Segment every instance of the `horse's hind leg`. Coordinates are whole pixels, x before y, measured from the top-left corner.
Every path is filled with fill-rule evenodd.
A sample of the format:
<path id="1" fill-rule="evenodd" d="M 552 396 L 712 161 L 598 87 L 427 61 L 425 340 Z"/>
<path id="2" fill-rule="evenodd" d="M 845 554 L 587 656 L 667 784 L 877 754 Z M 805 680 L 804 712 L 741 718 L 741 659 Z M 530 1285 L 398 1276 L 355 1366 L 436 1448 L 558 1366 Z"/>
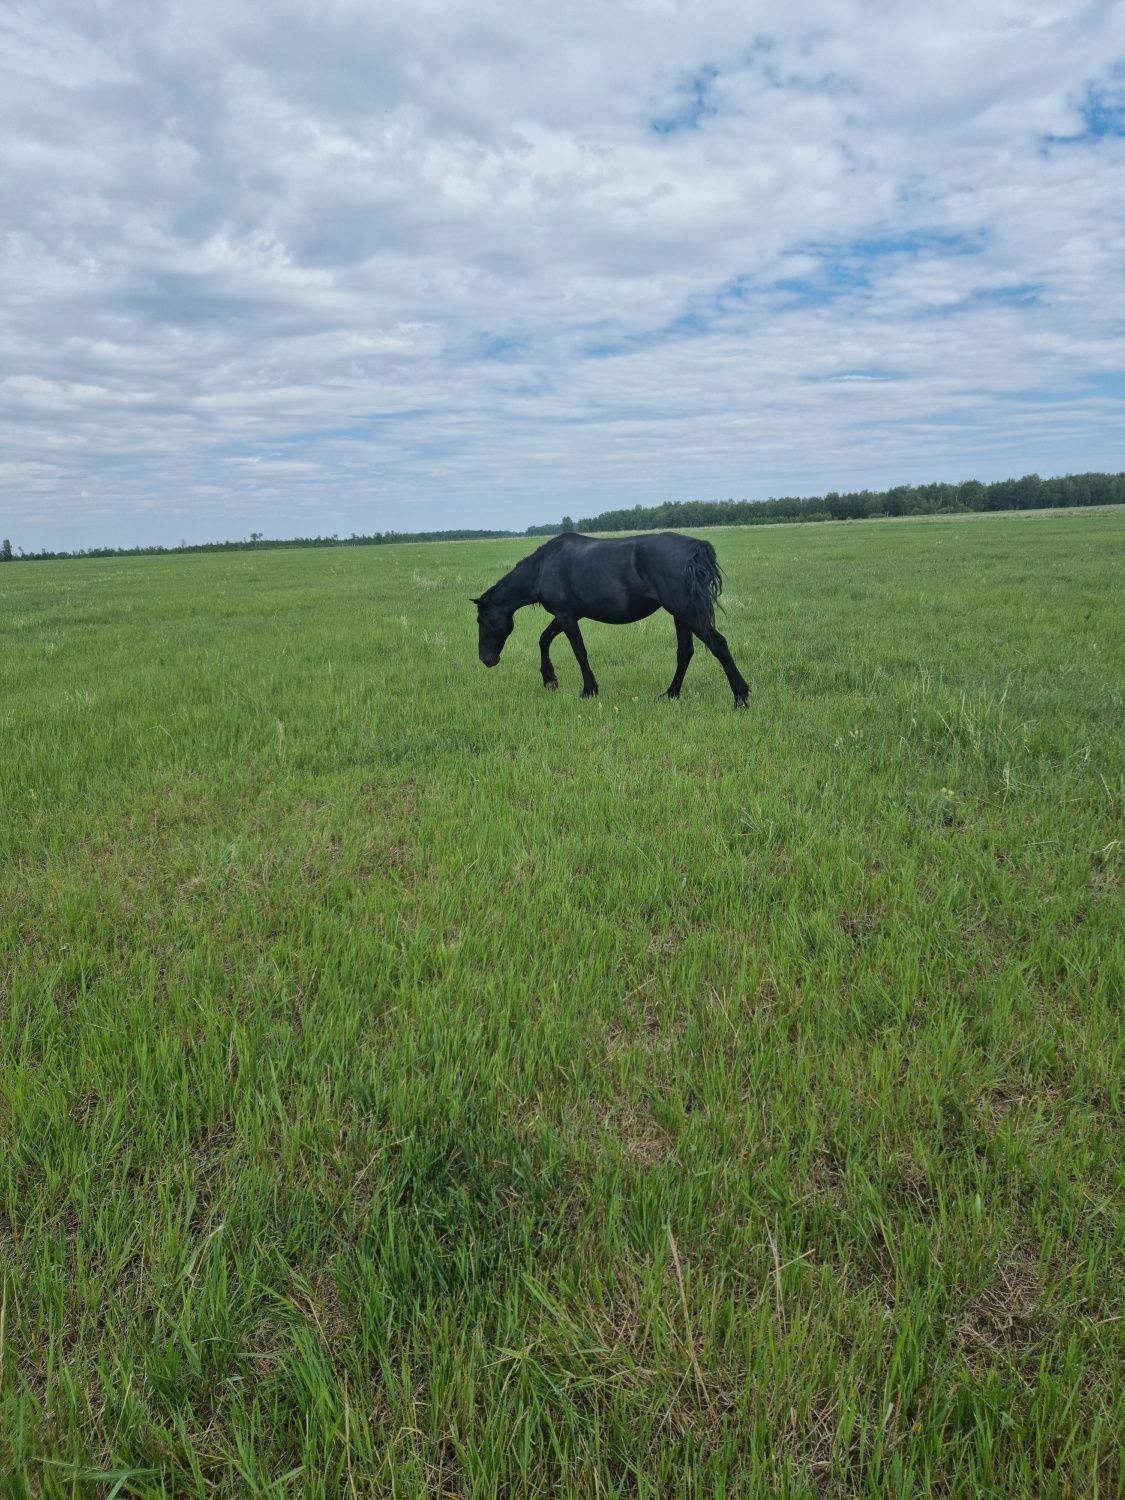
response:
<path id="1" fill-rule="evenodd" d="M 746 707 L 748 702 L 749 686 L 739 671 L 732 657 L 725 637 L 712 626 L 699 633 L 700 639 L 722 665 L 735 698 L 736 707 Z"/>
<path id="2" fill-rule="evenodd" d="M 590 668 L 584 641 L 576 620 L 569 619 L 556 622 L 560 629 L 565 632 L 573 650 L 582 674 L 583 686 L 582 697 L 589 697 L 598 695 L 598 685 Z"/>
<path id="3" fill-rule="evenodd" d="M 685 674 L 694 652 L 694 648 L 691 629 L 687 623 L 676 616 L 675 621 L 677 637 L 677 662 L 675 674 L 664 696 L 676 700 L 679 696 Z"/>
<path id="4" fill-rule="evenodd" d="M 557 619 L 553 619 L 540 636 L 539 641 L 541 656 L 541 674 L 544 687 L 550 689 L 558 689 L 558 680 L 550 658 L 550 647 L 551 643 L 563 629 Z"/>

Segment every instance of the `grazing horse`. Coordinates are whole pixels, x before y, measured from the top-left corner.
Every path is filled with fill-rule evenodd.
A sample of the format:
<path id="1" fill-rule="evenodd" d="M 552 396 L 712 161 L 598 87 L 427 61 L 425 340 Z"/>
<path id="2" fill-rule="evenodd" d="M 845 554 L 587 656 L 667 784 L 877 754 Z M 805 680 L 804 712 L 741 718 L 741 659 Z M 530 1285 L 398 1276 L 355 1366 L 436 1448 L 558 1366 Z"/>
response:
<path id="1" fill-rule="evenodd" d="M 530 555 L 472 603 L 477 606 L 480 660 L 487 667 L 495 667 L 514 624 L 514 610 L 539 603 L 554 617 L 540 637 L 542 683 L 553 690 L 559 685 L 550 657 L 550 644 L 561 632 L 569 639 L 582 674 L 584 698 L 599 693 L 578 623 L 583 617 L 615 625 L 639 621 L 663 606 L 675 619 L 677 638 L 677 668 L 665 696 L 677 699 L 693 652 L 693 634 L 717 658 L 725 672 L 737 706 L 745 708 L 750 690 L 734 662 L 724 636 L 715 628 L 714 607 L 723 583 L 713 546 L 705 541 L 669 532 L 618 539 L 596 539 L 571 532 L 555 537 Z"/>

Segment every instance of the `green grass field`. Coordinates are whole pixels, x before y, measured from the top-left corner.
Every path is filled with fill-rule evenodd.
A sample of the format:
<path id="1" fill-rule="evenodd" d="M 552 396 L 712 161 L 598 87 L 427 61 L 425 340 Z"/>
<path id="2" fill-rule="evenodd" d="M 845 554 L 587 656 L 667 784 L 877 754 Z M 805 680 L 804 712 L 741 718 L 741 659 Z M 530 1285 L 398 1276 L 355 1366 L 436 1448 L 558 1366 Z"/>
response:
<path id="1" fill-rule="evenodd" d="M 1125 513 L 1105 511 L 711 532 L 727 577 L 723 628 L 754 695 L 739 715 L 716 662 L 697 651 L 679 704 L 660 701 L 676 656 L 671 619 L 584 629 L 602 697 L 584 702 L 566 641 L 553 646 L 561 692 L 539 686 L 536 611 L 523 612 L 498 670 L 480 667 L 469 600 L 535 545 L 517 541 L 0 566 L 0 1492 L 5 1496 L 1121 1496 L 1125 1482 L 1124 1115 Z"/>

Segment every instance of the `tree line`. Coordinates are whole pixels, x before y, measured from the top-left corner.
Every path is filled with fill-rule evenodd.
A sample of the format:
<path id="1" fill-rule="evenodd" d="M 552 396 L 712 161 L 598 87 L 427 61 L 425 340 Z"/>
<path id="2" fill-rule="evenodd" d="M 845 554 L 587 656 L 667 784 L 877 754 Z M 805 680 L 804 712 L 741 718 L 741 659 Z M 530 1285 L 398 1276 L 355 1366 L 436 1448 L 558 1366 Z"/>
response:
<path id="1" fill-rule="evenodd" d="M 499 529 L 451 529 L 411 532 L 388 531 L 360 534 L 270 539 L 255 531 L 249 539 L 168 546 L 103 547 L 68 551 L 14 551 L 8 538 L 0 542 L 0 562 L 236 551 L 262 549 L 382 545 L 409 542 L 468 540 L 550 535 L 573 530 L 607 532 L 689 526 L 693 527 L 849 520 L 980 511 L 1019 510 L 1125 504 L 1125 473 L 1087 473 L 1042 479 L 1036 474 L 989 483 L 977 481 L 898 486 L 882 491 L 829 492 L 821 497 L 772 497 L 765 500 L 679 501 L 603 511 L 575 522 L 567 515 L 558 523 L 529 526 L 523 532 Z"/>
<path id="2" fill-rule="evenodd" d="M 673 501 L 655 505 L 609 510 L 573 522 L 567 516 L 557 525 L 528 528 L 528 535 L 545 535 L 567 530 L 608 532 L 682 526 L 713 526 L 849 520 L 980 511 L 1017 510 L 1125 504 L 1125 474 L 1089 473 L 1042 479 L 1036 474 L 986 484 L 979 481 L 897 486 L 884 491 L 830 492 L 823 496 L 807 498 L 786 497 L 757 501 Z"/>
<path id="3" fill-rule="evenodd" d="M 95 547 L 86 549 L 25 551 L 21 548 L 14 552 L 8 539 L 0 543 L 0 561 L 41 561 L 83 557 L 90 558 L 173 555 L 273 549 L 379 545 L 408 542 L 474 540 L 521 536 L 530 533 L 507 530 L 475 529 L 449 529 L 423 532 L 402 532 L 392 531 L 361 534 L 282 538 L 267 538 L 261 533 L 251 533 L 250 538 L 213 542 L 193 543 L 183 542 L 174 546 L 157 545 L 122 547 Z"/>

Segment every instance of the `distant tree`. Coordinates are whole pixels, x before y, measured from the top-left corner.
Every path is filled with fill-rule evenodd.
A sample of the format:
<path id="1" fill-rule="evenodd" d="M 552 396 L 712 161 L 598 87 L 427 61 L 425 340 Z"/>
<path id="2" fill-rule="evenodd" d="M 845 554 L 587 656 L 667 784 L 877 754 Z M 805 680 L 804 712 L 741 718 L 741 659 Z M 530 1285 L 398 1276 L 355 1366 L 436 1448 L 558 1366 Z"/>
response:
<path id="1" fill-rule="evenodd" d="M 1039 475 L 1034 473 L 1026 476 L 1015 482 L 1013 489 L 1013 500 L 1017 508 L 1024 509 L 1040 508 L 1041 503 L 1039 494 L 1041 486 L 1041 481 Z"/>
<path id="2" fill-rule="evenodd" d="M 574 520 L 568 515 L 564 515 L 561 521 L 559 529 L 561 533 L 568 533 L 576 531 Z"/>
<path id="3" fill-rule="evenodd" d="M 263 533 L 259 531 L 252 531 L 250 534 L 251 543 L 256 547 L 263 537 Z"/>
<path id="4" fill-rule="evenodd" d="M 11 541 L 5 537 L 0 545 L 0 561 L 9 561 L 13 560 L 13 555 Z"/>

